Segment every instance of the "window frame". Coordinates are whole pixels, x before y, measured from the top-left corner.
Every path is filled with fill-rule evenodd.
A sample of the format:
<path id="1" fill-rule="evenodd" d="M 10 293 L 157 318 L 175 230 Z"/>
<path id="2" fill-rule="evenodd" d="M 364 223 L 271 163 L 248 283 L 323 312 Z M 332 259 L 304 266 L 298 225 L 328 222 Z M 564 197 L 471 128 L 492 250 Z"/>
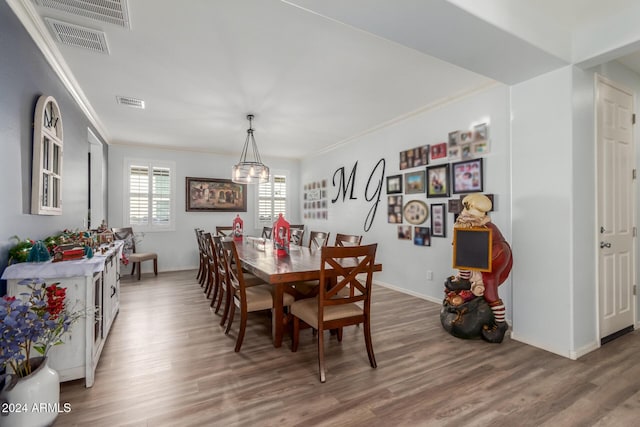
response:
<path id="1" fill-rule="evenodd" d="M 130 158 L 125 158 L 124 164 L 123 195 L 123 222 L 124 226 L 133 227 L 135 231 L 146 232 L 175 231 L 176 215 L 176 164 L 174 161 L 154 160 L 149 160 Z M 152 214 L 145 225 L 136 224 L 132 224 L 130 220 L 130 197 L 131 193 L 130 182 L 130 172 L 132 166 L 141 166 L 146 167 L 151 171 L 155 168 L 168 168 L 170 177 L 169 212 L 169 222 L 165 225 L 154 225 L 151 221 Z M 147 193 L 149 205 L 151 205 L 154 196 L 149 192 Z"/>
<path id="2" fill-rule="evenodd" d="M 272 220 L 260 220 L 260 202 L 262 198 L 260 196 L 260 184 L 256 184 L 255 197 L 255 222 L 260 227 L 267 226 L 271 226 L 277 219 L 276 215 L 273 209 L 275 198 L 273 194 L 274 177 L 279 176 L 284 176 L 285 180 L 285 188 L 286 194 L 284 198 L 285 212 L 285 218 L 291 214 L 290 175 L 289 171 L 285 170 L 271 170 L 269 182 L 272 190 L 272 196 L 270 197 L 272 214 Z"/>

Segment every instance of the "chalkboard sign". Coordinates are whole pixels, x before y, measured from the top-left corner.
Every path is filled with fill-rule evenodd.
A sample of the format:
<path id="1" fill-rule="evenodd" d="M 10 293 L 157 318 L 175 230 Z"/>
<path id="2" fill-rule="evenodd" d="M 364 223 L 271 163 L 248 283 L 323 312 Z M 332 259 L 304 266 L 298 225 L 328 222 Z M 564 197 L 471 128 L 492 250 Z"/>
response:
<path id="1" fill-rule="evenodd" d="M 454 228 L 453 253 L 453 268 L 463 270 L 491 271 L 491 264 L 492 232 L 491 228 Z"/>

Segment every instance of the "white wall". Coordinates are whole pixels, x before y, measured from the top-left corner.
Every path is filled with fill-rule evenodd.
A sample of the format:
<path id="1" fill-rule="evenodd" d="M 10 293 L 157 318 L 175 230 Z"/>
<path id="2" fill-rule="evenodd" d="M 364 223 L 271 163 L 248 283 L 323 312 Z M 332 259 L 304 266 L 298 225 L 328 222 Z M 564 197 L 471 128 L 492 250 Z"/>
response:
<path id="1" fill-rule="evenodd" d="M 514 310 L 512 337 L 570 358 L 572 348 L 574 261 L 573 240 L 575 229 L 573 222 L 574 214 L 582 207 L 573 205 L 573 193 L 578 185 L 574 180 L 573 166 L 572 67 L 567 67 L 511 87 L 512 128 L 513 250 L 515 255 L 513 300 Z M 583 268 L 591 268 L 581 260 Z M 593 212 L 593 203 L 587 208 Z"/>
<path id="2" fill-rule="evenodd" d="M 185 177 L 200 177 L 230 179 L 232 164 L 237 163 L 238 157 L 216 155 L 210 153 L 169 150 L 118 145 L 110 145 L 108 160 L 109 179 L 109 190 L 108 213 L 110 227 L 118 227 L 124 225 L 124 158 L 141 158 L 153 160 L 172 161 L 176 162 L 176 222 L 175 231 L 145 232 L 142 241 L 137 247 L 138 251 L 152 251 L 158 253 L 158 267 L 160 271 L 168 271 L 198 268 L 198 254 L 194 231 L 196 226 L 215 233 L 215 226 L 224 225 L 232 225 L 233 218 L 239 213 L 243 220 L 246 233 L 256 229 L 253 213 L 255 209 L 255 191 L 253 186 L 249 185 L 247 191 L 247 212 L 242 213 L 232 212 L 185 212 Z M 298 206 L 300 190 L 297 178 L 299 171 L 299 162 L 295 160 L 264 158 L 265 163 L 272 169 L 289 171 L 292 177 L 289 189 L 291 197 L 290 203 L 292 214 L 288 219 L 293 223 L 300 221 Z M 152 271 L 152 263 L 143 263 L 143 273 Z"/>
<path id="3" fill-rule="evenodd" d="M 492 220 L 501 230 L 508 242 L 511 238 L 510 219 L 510 195 L 508 90 L 505 86 L 499 85 L 485 91 L 422 113 L 375 132 L 368 134 L 324 154 L 304 159 L 301 165 L 301 185 L 325 179 L 329 182 L 329 201 L 338 194 L 337 182 L 333 182 L 334 171 L 344 166 L 348 177 L 354 164 L 358 162 L 354 195 L 358 200 L 340 199 L 335 203 L 329 203 L 329 220 L 306 220 L 307 229 L 330 231 L 334 237 L 336 232 L 364 234 L 363 243 L 379 242 L 377 258 L 383 263 L 383 272 L 376 274 L 376 281 L 412 294 L 440 303 L 443 297 L 443 283 L 447 276 L 456 272 L 452 270 L 452 238 L 453 214 L 447 214 L 447 238 L 433 237 L 431 247 L 416 247 L 412 241 L 402 241 L 397 238 L 397 224 L 388 224 L 387 219 L 387 197 L 385 180 L 374 223 L 367 233 L 364 229 L 364 221 L 373 204 L 365 199 L 365 188 L 370 174 L 379 160 L 384 157 L 386 164 L 385 177 L 425 168 L 399 169 L 399 155 L 401 151 L 424 145 L 447 141 L 449 131 L 469 129 L 474 124 L 490 121 L 491 152 L 484 157 L 484 192 L 495 194 L 495 212 L 491 213 Z M 413 199 L 423 200 L 426 204 L 447 202 L 447 198 L 428 198 L 424 195 L 405 194 L 403 203 Z M 509 308 L 511 299 L 510 280 L 500 287 L 500 295 Z M 374 194 L 373 186 L 380 180 L 379 170 L 372 180 L 369 197 Z M 433 280 L 427 280 L 427 271 L 433 271 Z"/>

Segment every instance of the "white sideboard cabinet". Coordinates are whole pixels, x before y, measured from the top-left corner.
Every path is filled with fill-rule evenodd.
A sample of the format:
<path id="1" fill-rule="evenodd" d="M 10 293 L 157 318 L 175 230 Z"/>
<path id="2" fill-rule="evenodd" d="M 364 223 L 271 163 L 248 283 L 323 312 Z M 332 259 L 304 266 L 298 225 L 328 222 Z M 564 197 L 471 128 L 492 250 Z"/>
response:
<path id="1" fill-rule="evenodd" d="M 99 252 L 93 258 L 70 261 L 37 263 L 22 263 L 12 265 L 6 268 L 2 276 L 7 282 L 7 295 L 17 296 L 24 291 L 24 286 L 17 283 L 24 279 L 43 279 L 48 285 L 57 282 L 66 289 L 66 299 L 68 306 L 79 310 L 87 308 L 89 314 L 75 323 L 70 330 L 63 338 L 64 344 L 55 346 L 49 352 L 49 365 L 59 373 L 61 382 L 85 377 L 85 387 L 91 387 L 94 382 L 95 371 L 105 342 L 119 309 L 120 279 L 120 261 L 122 242 L 117 240 L 113 246 L 108 248 L 104 254 Z"/>

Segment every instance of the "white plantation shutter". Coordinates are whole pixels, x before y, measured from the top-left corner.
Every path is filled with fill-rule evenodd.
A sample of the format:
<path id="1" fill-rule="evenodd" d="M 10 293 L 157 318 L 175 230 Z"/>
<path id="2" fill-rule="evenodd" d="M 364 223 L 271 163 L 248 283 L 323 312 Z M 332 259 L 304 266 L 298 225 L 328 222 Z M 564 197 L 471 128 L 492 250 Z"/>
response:
<path id="1" fill-rule="evenodd" d="M 287 177 L 283 174 L 272 174 L 270 182 L 260 184 L 258 190 L 258 222 L 273 223 L 277 218 L 279 213 L 282 213 L 285 218 L 287 217 Z"/>
<path id="2" fill-rule="evenodd" d="M 130 225 L 145 225 L 148 223 L 149 213 L 149 168 L 145 166 L 131 165 L 130 168 L 129 191 L 129 221 Z"/>
<path id="3" fill-rule="evenodd" d="M 174 179 L 172 171 L 176 169 L 174 165 L 157 164 L 161 162 L 133 161 L 127 161 L 127 181 L 128 185 L 125 190 L 127 194 L 126 199 L 128 203 L 126 215 L 128 219 L 128 225 L 135 226 L 144 230 L 167 229 L 173 227 L 173 197 Z"/>
<path id="4" fill-rule="evenodd" d="M 171 218 L 171 208 L 170 210 L 171 200 L 171 172 L 169 168 L 164 167 L 154 167 L 152 175 L 153 179 L 151 203 L 152 201 L 152 225 L 169 225 Z"/>

